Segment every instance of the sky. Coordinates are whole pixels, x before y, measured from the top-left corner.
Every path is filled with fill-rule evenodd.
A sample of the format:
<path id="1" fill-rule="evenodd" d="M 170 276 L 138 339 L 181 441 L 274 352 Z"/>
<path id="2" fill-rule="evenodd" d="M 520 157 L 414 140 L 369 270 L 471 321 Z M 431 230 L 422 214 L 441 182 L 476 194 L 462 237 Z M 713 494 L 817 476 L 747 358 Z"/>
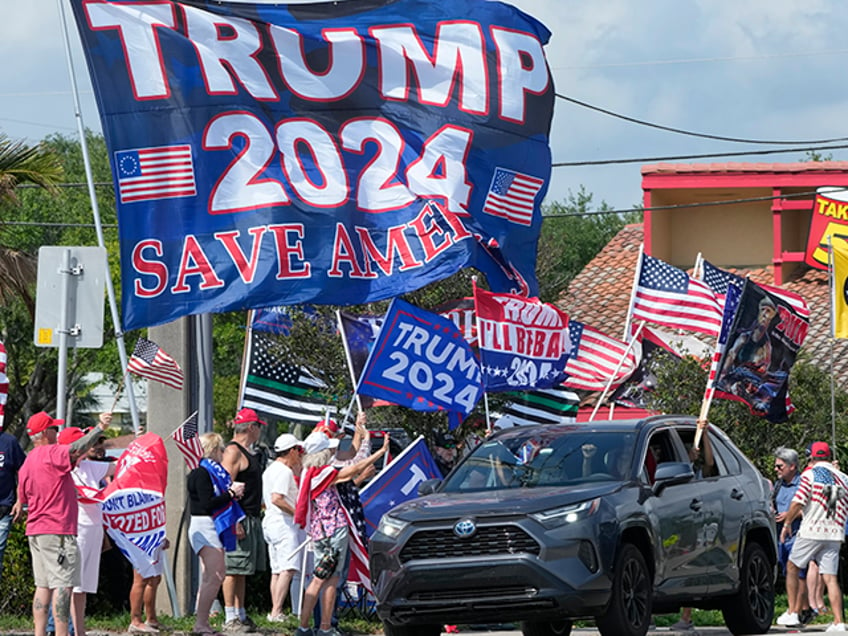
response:
<path id="1" fill-rule="evenodd" d="M 758 141 L 813 141 L 848 137 L 848 83 L 845 79 L 848 50 L 844 36 L 848 29 L 848 4 L 822 0 L 598 0 L 591 2 L 571 0 L 515 0 L 512 4 L 540 20 L 552 33 L 546 52 L 557 94 L 637 120 L 696 133 Z M 636 163 L 554 167 L 546 203 L 563 200 L 584 186 L 597 207 L 603 201 L 615 209 L 628 209 L 642 200 L 640 166 L 655 158 L 777 149 L 781 146 L 758 143 L 732 143 L 669 132 L 624 120 L 557 98 L 551 134 L 553 163 L 645 159 Z M 12 139 L 35 142 L 53 133 L 76 136 L 77 126 L 58 0 L 27 0 L 8 3 L 0 29 L 0 130 Z M 63 0 L 71 34 L 73 66 L 79 88 L 82 121 L 88 128 L 101 129 L 88 75 L 67 0 Z M 677 160 L 682 162 L 795 161 L 805 158 L 805 151 L 793 150 L 781 154 Z M 829 151 L 833 159 L 848 159 L 848 148 Z"/>

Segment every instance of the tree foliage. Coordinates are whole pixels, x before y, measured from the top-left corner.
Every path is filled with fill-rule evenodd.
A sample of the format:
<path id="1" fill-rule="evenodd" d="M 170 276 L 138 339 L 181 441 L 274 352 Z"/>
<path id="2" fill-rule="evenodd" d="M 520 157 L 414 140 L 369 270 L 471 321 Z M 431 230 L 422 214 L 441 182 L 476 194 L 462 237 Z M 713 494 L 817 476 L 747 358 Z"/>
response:
<path id="1" fill-rule="evenodd" d="M 774 424 L 751 414 L 746 404 L 726 399 L 713 399 L 709 413 L 709 420 L 727 433 L 738 447 L 755 463 L 764 475 L 772 475 L 773 452 L 779 445 L 794 448 L 803 456 L 803 452 L 812 441 L 821 440 L 831 441 L 831 392 L 830 375 L 801 356 L 792 369 L 789 382 L 790 396 L 795 409 L 786 423 Z M 661 412 L 686 414 L 697 416 L 700 410 L 708 374 L 708 361 L 690 356 L 679 359 L 668 356 L 658 356 L 652 363 L 652 369 L 657 379 L 657 387 L 650 395 L 650 407 Z M 848 431 L 848 393 L 836 386 L 835 394 L 835 417 L 836 440 L 844 440 Z"/>

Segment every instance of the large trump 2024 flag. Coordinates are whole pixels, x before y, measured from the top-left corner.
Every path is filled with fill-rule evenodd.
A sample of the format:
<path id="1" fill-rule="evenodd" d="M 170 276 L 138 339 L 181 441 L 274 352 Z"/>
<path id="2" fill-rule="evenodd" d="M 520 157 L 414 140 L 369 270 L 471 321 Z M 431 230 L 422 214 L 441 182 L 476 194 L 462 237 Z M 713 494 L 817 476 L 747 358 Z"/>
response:
<path id="1" fill-rule="evenodd" d="M 552 170 L 548 139 L 555 93 L 542 48 L 551 34 L 539 21 L 504 3 L 482 0 L 399 0 L 383 3 L 347 2 L 294 5 L 260 3 L 151 0 L 71 0 L 90 70 L 110 156 L 119 217 L 124 329 L 160 324 L 188 314 L 297 303 L 358 304 L 401 295 L 472 265 L 485 272 L 493 291 L 536 294 L 535 263 L 541 204 Z"/>

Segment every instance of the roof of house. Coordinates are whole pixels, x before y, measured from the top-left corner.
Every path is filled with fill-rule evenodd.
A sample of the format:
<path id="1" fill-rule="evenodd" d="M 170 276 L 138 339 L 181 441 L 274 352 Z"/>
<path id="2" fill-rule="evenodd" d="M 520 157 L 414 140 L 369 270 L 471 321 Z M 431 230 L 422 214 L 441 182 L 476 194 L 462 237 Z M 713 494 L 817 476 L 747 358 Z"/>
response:
<path id="1" fill-rule="evenodd" d="M 738 162 L 716 163 L 694 163 L 690 164 L 678 163 L 666 163 L 648 164 L 641 167 L 641 175 L 707 173 L 711 174 L 722 173 L 774 173 L 778 174 L 797 173 L 848 172 L 848 161 L 828 161 L 818 162 L 808 161 L 806 162 L 778 163 L 758 163 Z"/>
<path id="2" fill-rule="evenodd" d="M 632 224 L 624 227 L 572 281 L 557 303 L 570 317 L 590 325 L 613 337 L 622 338 L 631 296 L 640 244 L 643 242 L 643 224 Z M 810 310 L 810 328 L 801 352 L 809 361 L 823 369 L 829 369 L 831 364 L 830 296 L 827 272 L 803 267 L 798 274 L 782 286 L 798 294 L 806 300 Z M 839 381 L 848 381 L 848 340 L 836 340 L 833 348 L 834 374 Z M 773 267 L 753 269 L 726 268 L 727 270 L 742 276 L 748 275 L 756 282 L 773 284 Z"/>

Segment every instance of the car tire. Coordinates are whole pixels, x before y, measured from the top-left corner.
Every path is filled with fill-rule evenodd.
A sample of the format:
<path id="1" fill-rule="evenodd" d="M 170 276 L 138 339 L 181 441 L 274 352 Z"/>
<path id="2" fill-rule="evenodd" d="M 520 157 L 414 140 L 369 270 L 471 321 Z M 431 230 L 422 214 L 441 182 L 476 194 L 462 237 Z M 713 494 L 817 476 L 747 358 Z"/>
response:
<path id="1" fill-rule="evenodd" d="M 420 625 L 393 625 L 384 621 L 384 632 L 385 636 L 439 636 L 442 632 L 442 625 L 435 624 L 433 625 L 428 624 Z"/>
<path id="2" fill-rule="evenodd" d="M 728 630 L 734 635 L 766 633 L 771 626 L 774 614 L 775 589 L 774 580 L 774 568 L 762 546 L 756 543 L 749 543 L 746 547 L 742 562 L 739 591 L 722 605 L 722 613 Z"/>
<path id="3" fill-rule="evenodd" d="M 636 546 L 626 542 L 621 547 L 617 560 L 613 578 L 610 602 L 604 615 L 596 617 L 596 624 L 602 636 L 644 636 L 647 632 L 651 621 L 653 596 L 652 591 L 652 584 L 644 557 Z"/>
<path id="4" fill-rule="evenodd" d="M 572 628 L 572 621 L 563 619 L 556 621 L 523 621 L 521 624 L 521 629 L 523 636 L 570 636 Z"/>

